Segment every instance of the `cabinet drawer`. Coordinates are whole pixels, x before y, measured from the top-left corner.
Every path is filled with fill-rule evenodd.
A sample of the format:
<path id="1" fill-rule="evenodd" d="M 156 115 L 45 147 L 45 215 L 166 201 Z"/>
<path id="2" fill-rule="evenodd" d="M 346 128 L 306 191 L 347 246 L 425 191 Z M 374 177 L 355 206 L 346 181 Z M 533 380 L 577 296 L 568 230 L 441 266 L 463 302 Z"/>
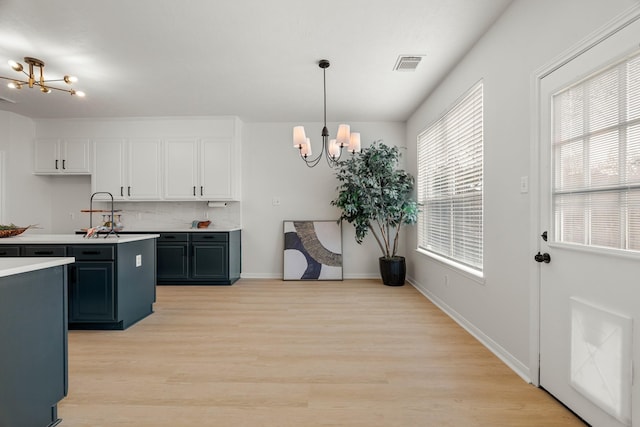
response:
<path id="1" fill-rule="evenodd" d="M 224 242 L 228 241 L 228 233 L 192 233 L 192 242 Z"/>
<path id="2" fill-rule="evenodd" d="M 0 246 L 0 257 L 17 257 L 20 255 L 20 251 L 18 246 Z"/>
<path id="3" fill-rule="evenodd" d="M 68 252 L 69 256 L 75 257 L 77 261 L 102 260 L 113 260 L 115 255 L 113 246 L 109 245 L 79 245 L 77 246 L 70 246 Z"/>
<path id="4" fill-rule="evenodd" d="M 161 243 L 168 242 L 166 243 L 184 242 L 188 242 L 189 234 L 187 233 L 161 233 L 159 238 L 157 239 L 157 243 Z"/>
<path id="5" fill-rule="evenodd" d="M 57 257 L 62 257 L 66 256 L 66 247 L 62 246 L 25 246 L 24 249 L 23 255 L 29 257 L 46 257 L 50 256 Z"/>

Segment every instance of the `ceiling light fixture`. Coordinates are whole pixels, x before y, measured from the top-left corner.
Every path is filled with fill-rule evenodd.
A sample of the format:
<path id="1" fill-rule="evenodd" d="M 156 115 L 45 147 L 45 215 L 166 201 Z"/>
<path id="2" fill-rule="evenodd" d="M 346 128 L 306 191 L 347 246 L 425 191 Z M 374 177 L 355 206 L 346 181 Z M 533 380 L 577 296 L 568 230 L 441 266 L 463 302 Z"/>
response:
<path id="1" fill-rule="evenodd" d="M 299 149 L 300 155 L 308 167 L 314 167 L 319 163 L 321 158 L 325 155 L 328 163 L 332 168 L 336 165 L 342 153 L 343 148 L 347 147 L 348 151 L 353 154 L 361 151 L 360 137 L 360 133 L 356 132 L 350 132 L 350 126 L 345 124 L 340 124 L 338 128 L 336 139 L 329 140 L 329 134 L 326 123 L 326 70 L 330 65 L 330 61 L 323 59 L 318 62 L 319 67 L 323 70 L 324 106 L 324 126 L 321 133 L 322 139 L 322 148 L 320 153 L 315 158 L 311 158 L 312 154 L 310 139 L 306 137 L 304 126 L 295 126 L 293 129 L 293 146 Z"/>
<path id="2" fill-rule="evenodd" d="M 30 57 L 24 57 L 24 61 L 29 67 L 29 72 L 27 73 L 22 64 L 12 60 L 7 61 L 11 68 L 17 72 L 21 72 L 28 77 L 28 81 L 15 78 L 5 77 L 0 76 L 0 79 L 9 80 L 8 87 L 12 89 L 22 89 L 23 85 L 28 85 L 29 88 L 39 87 L 41 92 L 45 93 L 49 93 L 53 90 L 63 91 L 80 97 L 84 97 L 85 93 L 81 91 L 77 91 L 73 89 L 67 89 L 50 86 L 49 83 L 56 82 L 64 82 L 70 85 L 78 81 L 77 77 L 66 75 L 61 79 L 49 80 L 44 80 L 43 70 L 45 63 L 38 59 Z M 34 72 L 34 68 L 39 68 L 39 76 L 37 80 Z"/>

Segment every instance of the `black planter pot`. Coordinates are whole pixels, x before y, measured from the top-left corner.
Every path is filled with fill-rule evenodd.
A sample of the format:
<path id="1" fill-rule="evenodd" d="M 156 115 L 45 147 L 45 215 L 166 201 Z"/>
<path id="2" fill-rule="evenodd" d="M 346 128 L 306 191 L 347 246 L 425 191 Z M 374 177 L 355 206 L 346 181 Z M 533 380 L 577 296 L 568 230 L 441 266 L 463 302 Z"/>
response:
<path id="1" fill-rule="evenodd" d="M 389 258 L 381 257 L 379 259 L 379 267 L 383 283 L 388 286 L 403 286 L 405 282 L 406 270 L 406 262 L 404 257 L 397 256 Z"/>

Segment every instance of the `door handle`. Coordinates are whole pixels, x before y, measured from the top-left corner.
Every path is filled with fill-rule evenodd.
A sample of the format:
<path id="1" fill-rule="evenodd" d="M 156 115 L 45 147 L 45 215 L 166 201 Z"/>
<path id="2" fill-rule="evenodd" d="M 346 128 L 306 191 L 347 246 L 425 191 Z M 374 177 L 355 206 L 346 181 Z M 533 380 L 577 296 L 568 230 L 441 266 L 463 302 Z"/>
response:
<path id="1" fill-rule="evenodd" d="M 551 258 L 549 254 L 547 253 L 541 254 L 543 253 L 538 252 L 534 257 L 535 261 L 539 262 L 540 263 L 544 262 L 545 263 L 550 263 Z"/>

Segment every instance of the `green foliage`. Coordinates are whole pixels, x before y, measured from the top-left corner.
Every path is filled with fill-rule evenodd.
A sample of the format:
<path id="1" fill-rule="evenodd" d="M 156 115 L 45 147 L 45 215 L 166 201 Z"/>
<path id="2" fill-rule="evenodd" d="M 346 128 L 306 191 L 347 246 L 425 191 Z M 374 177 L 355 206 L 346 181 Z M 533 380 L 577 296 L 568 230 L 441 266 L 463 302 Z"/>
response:
<path id="1" fill-rule="evenodd" d="M 336 176 L 339 182 L 338 195 L 331 203 L 342 210 L 340 220 L 345 220 L 354 225 L 356 242 L 360 245 L 370 230 L 375 238 L 385 257 L 395 257 L 397 253 L 399 230 L 403 224 L 413 224 L 417 221 L 418 207 L 412 196 L 414 185 L 414 178 L 407 172 L 397 168 L 400 155 L 398 147 L 390 147 L 377 140 L 370 147 L 363 149 L 361 154 L 339 162 Z"/>

